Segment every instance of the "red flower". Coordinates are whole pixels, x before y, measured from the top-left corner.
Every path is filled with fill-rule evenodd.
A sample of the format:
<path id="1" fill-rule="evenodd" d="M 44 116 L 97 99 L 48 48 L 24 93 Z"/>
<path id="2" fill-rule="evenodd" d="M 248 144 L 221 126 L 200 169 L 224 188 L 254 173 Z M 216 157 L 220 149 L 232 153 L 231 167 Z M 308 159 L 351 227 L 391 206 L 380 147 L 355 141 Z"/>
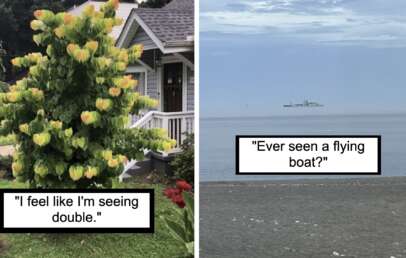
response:
<path id="1" fill-rule="evenodd" d="M 168 188 L 164 190 L 164 194 L 167 198 L 172 199 L 173 196 L 178 195 L 181 193 L 181 190 L 180 190 L 176 188 Z"/>
<path id="2" fill-rule="evenodd" d="M 193 187 L 184 180 L 177 180 L 176 185 L 178 189 L 186 191 L 190 191 L 192 188 Z"/>
<path id="3" fill-rule="evenodd" d="M 176 194 L 178 195 L 174 195 L 172 198 L 172 202 L 173 202 L 179 206 L 180 208 L 184 208 L 185 207 L 185 203 L 181 194 Z"/>
<path id="4" fill-rule="evenodd" d="M 176 185 L 177 188 L 168 188 L 163 191 L 163 194 L 179 207 L 182 208 L 186 207 L 185 206 L 185 203 L 182 194 L 183 191 L 190 191 L 192 190 L 192 186 L 184 180 L 177 180 Z"/>

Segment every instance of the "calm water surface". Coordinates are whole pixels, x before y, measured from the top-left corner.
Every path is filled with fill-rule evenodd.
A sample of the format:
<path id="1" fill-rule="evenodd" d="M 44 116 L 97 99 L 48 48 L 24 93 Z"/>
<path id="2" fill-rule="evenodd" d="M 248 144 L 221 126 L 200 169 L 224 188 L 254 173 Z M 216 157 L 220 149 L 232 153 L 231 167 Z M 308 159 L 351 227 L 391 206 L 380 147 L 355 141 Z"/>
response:
<path id="1" fill-rule="evenodd" d="M 200 181 L 224 181 L 247 180 L 272 180 L 306 178 L 344 177 L 342 176 L 255 176 L 235 176 L 235 135 L 240 134 L 360 134 L 377 134 L 382 135 L 382 176 L 401 176 L 406 175 L 406 114 L 395 115 L 360 115 L 346 116 L 342 115 L 328 116 L 277 117 L 255 118 L 225 118 L 201 119 L 200 124 Z"/>

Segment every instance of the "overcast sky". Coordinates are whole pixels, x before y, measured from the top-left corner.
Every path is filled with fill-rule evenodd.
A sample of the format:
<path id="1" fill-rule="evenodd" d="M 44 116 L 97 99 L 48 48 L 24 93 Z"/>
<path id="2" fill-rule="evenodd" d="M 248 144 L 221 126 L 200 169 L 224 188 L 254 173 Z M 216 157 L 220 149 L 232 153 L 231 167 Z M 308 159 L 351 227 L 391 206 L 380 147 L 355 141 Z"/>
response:
<path id="1" fill-rule="evenodd" d="M 202 117 L 238 115 L 249 116 L 330 113 L 373 113 L 406 112 L 406 0 L 249 0 L 245 1 L 233 0 L 200 0 L 201 47 L 200 92 Z M 325 108 L 293 110 L 282 108 L 282 104 L 302 102 L 305 98 L 325 104 Z"/>

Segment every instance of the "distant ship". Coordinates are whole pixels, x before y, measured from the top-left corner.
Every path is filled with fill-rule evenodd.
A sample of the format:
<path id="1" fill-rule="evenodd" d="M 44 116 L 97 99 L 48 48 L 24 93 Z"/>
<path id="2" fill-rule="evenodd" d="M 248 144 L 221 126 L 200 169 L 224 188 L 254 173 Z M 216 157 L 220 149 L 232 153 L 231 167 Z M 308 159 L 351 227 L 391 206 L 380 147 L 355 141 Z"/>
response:
<path id="1" fill-rule="evenodd" d="M 321 104 L 316 102 L 306 100 L 305 99 L 303 103 L 295 104 L 286 104 L 282 106 L 284 107 L 321 107 L 325 106 Z"/>

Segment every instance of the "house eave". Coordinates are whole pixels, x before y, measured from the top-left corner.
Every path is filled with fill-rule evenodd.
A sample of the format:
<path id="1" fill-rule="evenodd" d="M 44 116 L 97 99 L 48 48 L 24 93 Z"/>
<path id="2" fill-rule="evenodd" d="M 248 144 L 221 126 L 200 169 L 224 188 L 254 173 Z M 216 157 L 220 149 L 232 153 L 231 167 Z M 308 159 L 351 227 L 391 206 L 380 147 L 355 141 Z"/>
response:
<path id="1" fill-rule="evenodd" d="M 116 46 L 123 48 L 129 47 L 123 44 L 128 41 L 127 37 L 133 36 L 134 33 L 129 33 L 133 26 L 133 23 L 136 22 L 137 24 L 135 32 L 140 26 L 151 39 L 157 47 L 157 49 L 160 49 L 163 54 L 168 54 L 180 52 L 184 52 L 193 51 L 194 47 L 194 40 L 186 41 L 180 41 L 162 42 L 152 31 L 144 22 L 141 17 L 139 17 L 136 13 L 134 8 L 130 14 L 116 42 Z"/>

